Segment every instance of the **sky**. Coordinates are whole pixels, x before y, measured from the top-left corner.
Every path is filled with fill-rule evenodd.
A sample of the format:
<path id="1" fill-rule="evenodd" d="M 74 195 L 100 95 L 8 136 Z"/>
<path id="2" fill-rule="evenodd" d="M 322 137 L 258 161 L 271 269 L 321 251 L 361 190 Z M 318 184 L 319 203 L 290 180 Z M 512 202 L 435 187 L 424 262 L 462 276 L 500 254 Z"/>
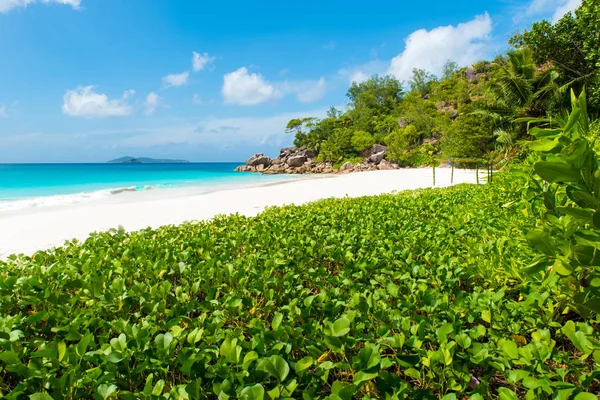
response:
<path id="1" fill-rule="evenodd" d="M 542 19 L 556 20 L 581 4 L 581 0 L 453 0 L 356 2 L 352 0 L 286 2 L 278 1 L 245 2 L 235 0 L 211 2 L 179 0 L 0 0 L 0 163 L 29 162 L 102 162 L 123 156 L 185 159 L 198 162 L 243 161 L 258 151 L 273 156 L 282 147 L 290 145 L 294 138 L 284 132 L 289 119 L 308 116 L 322 117 L 331 105 L 344 109 L 347 101 L 345 94 L 352 81 L 360 82 L 375 74 L 391 74 L 405 82 L 410 79 L 412 68 L 423 68 L 438 75 L 448 59 L 466 67 L 476 61 L 493 57 L 506 50 L 508 37 Z"/>

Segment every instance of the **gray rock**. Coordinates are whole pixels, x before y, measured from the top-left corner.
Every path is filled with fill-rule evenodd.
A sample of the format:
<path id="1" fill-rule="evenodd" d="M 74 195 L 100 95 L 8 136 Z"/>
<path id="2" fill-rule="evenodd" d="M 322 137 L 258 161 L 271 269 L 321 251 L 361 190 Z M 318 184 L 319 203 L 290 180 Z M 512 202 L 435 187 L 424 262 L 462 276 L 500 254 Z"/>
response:
<path id="1" fill-rule="evenodd" d="M 363 157 L 367 158 L 374 154 L 381 152 L 385 152 L 389 149 L 385 146 L 380 144 L 374 144 L 374 145 L 362 151 L 361 154 Z"/>
<path id="2" fill-rule="evenodd" d="M 292 156 L 288 158 L 287 163 L 290 167 L 299 167 L 303 165 L 307 161 L 307 157 L 303 155 L 299 155 L 295 156 Z"/>
<path id="3" fill-rule="evenodd" d="M 339 171 L 342 172 L 348 172 L 354 169 L 354 164 L 353 164 L 350 162 L 346 162 L 340 167 Z"/>
<path id="4" fill-rule="evenodd" d="M 383 150 L 382 152 L 376 153 L 372 155 L 368 158 L 368 161 L 376 165 L 378 164 L 384 159 L 385 153 Z"/>
<path id="5" fill-rule="evenodd" d="M 393 170 L 394 168 L 390 162 L 384 159 L 378 164 L 378 169 L 381 170 Z"/>
<path id="6" fill-rule="evenodd" d="M 292 146 L 293 147 L 282 148 L 280 151 L 280 156 L 281 158 L 286 157 L 296 152 L 296 147 Z"/>
<path id="7" fill-rule="evenodd" d="M 458 112 L 457 110 L 453 110 L 450 116 L 452 119 L 456 119 L 458 116 Z"/>
<path id="8" fill-rule="evenodd" d="M 477 75 L 474 68 L 471 65 L 466 71 L 466 77 L 470 83 L 477 79 Z"/>
<path id="9" fill-rule="evenodd" d="M 267 156 L 261 153 L 258 153 L 253 156 L 247 160 L 246 165 L 255 167 L 259 165 L 263 165 L 263 167 L 268 167 L 271 163 L 271 159 Z"/>

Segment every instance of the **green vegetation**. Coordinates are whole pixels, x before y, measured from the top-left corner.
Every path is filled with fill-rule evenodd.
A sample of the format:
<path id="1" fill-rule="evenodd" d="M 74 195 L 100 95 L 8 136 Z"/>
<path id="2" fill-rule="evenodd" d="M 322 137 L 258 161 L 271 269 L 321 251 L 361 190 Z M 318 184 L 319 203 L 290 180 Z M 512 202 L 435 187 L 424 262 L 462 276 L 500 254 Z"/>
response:
<path id="1" fill-rule="evenodd" d="M 600 240 L 600 174 L 598 153 L 594 149 L 597 132 L 591 132 L 587 109 L 585 92 L 578 99 L 572 94 L 573 109 L 565 123 L 557 123 L 551 120 L 547 121 L 548 128 L 533 128 L 531 133 L 539 139 L 531 142 L 529 147 L 541 153 L 541 160 L 535 163 L 534 169 L 538 179 L 532 180 L 525 194 L 531 198 L 535 196 L 543 199 L 542 215 L 538 229 L 530 231 L 527 236 L 531 244 L 542 253 L 530 269 L 533 273 L 550 268 L 562 277 L 565 291 L 571 298 L 567 306 L 576 308 L 578 313 L 586 317 L 593 313 L 600 313 L 600 255 L 596 254 Z"/>
<path id="2" fill-rule="evenodd" d="M 344 113 L 332 108 L 325 119 L 294 119 L 287 125 L 298 145 L 305 145 L 336 165 L 358 156 L 376 142 L 389 146 L 388 158 L 403 165 L 432 165 L 443 157 L 470 158 L 527 156 L 520 169 L 502 173 L 486 186 L 464 186 L 355 199 L 325 200 L 299 207 L 273 208 L 254 218 L 228 216 L 205 222 L 130 233 L 116 230 L 29 257 L 13 257 L 0 265 L 0 397 L 11 399 L 205 399 L 436 399 L 596 399 L 600 389 L 600 143 L 600 122 L 593 122 L 597 107 L 598 36 L 589 31 L 598 28 L 599 5 L 586 0 L 573 18 L 570 14 L 554 25 L 544 22 L 513 38 L 513 43 L 526 44 L 489 63 L 478 63 L 469 74 L 448 62 L 441 79 L 417 69 L 407 94 L 396 79 L 376 76 L 349 89 L 350 108 Z M 566 61 L 565 44 L 575 42 L 582 53 Z M 565 89 L 570 88 L 570 112 L 563 117 Z M 588 83 L 590 102 L 582 89 Z"/>
<path id="3" fill-rule="evenodd" d="M 525 185 L 521 178 L 500 175 L 488 186 L 466 186 L 357 199 L 327 200 L 304 206 L 271 209 L 255 218 L 228 216 L 209 222 L 130 233 L 119 231 L 94 235 L 86 241 L 0 264 L 0 393 L 9 399 L 30 398 L 188 398 L 303 399 L 400 398 L 501 398 L 506 399 L 546 397 L 588 399 L 582 392 L 599 391 L 600 346 L 594 318 L 583 322 L 577 313 L 563 311 L 567 295 L 556 275 L 526 274 L 522 271 L 542 254 L 529 247 L 522 232 L 536 222 L 529 202 L 520 201 L 518 189 Z"/>
<path id="4" fill-rule="evenodd" d="M 588 91 L 590 115 L 597 116 L 600 112 L 600 6 L 597 0 L 585 0 L 575 14 L 568 14 L 555 24 L 545 21 L 533 24 L 530 30 L 516 34 L 509 42 L 513 47 L 504 54 L 491 61 L 481 61 L 468 68 L 462 68 L 450 61 L 445 65 L 441 78 L 421 69 L 415 69 L 409 82 L 403 83 L 390 76 L 374 76 L 362 83 L 353 82 L 347 93 L 349 102 L 345 111 L 332 109 L 324 119 L 311 118 L 291 120 L 287 132 L 295 133 L 295 146 L 306 146 L 318 154 L 318 161 L 330 161 L 338 164 L 365 155 L 365 149 L 376 143 L 391 146 L 386 158 L 402 166 L 419 166 L 450 159 L 490 160 L 502 166 L 513 158 L 523 159 L 528 148 L 519 142 L 532 139 L 522 118 L 542 118 L 563 115 L 569 106 L 569 90 L 580 93 L 585 86 Z"/>

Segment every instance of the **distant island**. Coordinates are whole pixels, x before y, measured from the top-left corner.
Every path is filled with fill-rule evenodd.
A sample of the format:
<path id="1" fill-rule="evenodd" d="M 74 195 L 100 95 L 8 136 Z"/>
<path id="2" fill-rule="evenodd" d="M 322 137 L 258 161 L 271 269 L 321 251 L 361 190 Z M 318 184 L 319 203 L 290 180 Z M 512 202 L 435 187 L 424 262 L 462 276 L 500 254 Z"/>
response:
<path id="1" fill-rule="evenodd" d="M 145 157 L 133 157 L 127 156 L 108 161 L 107 163 L 126 164 L 154 164 L 175 163 L 190 163 L 186 160 L 161 159 L 156 159 Z"/>

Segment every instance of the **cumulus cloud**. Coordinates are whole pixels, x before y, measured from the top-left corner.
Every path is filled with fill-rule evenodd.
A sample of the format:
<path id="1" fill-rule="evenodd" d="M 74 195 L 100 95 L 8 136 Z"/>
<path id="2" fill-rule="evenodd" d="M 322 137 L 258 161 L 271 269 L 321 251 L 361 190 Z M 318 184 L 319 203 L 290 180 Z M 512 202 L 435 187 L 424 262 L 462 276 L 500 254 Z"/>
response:
<path id="1" fill-rule="evenodd" d="M 193 71 L 199 71 L 203 70 L 210 64 L 214 62 L 215 58 L 210 56 L 206 52 L 202 54 L 199 53 L 194 51 L 192 61 Z"/>
<path id="2" fill-rule="evenodd" d="M 135 92 L 131 90 L 126 91 L 120 99 L 109 99 L 107 95 L 96 93 L 93 86 L 80 86 L 73 90 L 67 90 L 63 98 L 63 104 L 62 109 L 64 114 L 75 117 L 92 118 L 96 118 L 120 116 L 128 116 L 134 111 L 128 101 Z"/>
<path id="3" fill-rule="evenodd" d="M 405 40 L 405 48 L 403 52 L 392 59 L 388 69 L 389 73 L 401 80 L 408 80 L 412 75 L 413 68 L 420 68 L 436 74 L 440 74 L 447 60 L 454 60 L 460 65 L 468 65 L 486 56 L 486 45 L 489 40 L 492 29 L 492 21 L 488 13 L 476 17 L 471 21 L 454 26 L 442 26 L 428 31 L 424 29 L 418 30 L 409 35 Z"/>
<path id="4" fill-rule="evenodd" d="M 566 14 L 575 10 L 582 5 L 582 0 L 567 0 L 566 3 L 558 7 L 555 11 L 552 18 L 553 22 L 557 22 L 559 20 Z"/>
<path id="5" fill-rule="evenodd" d="M 48 4 L 50 3 L 66 5 L 70 5 L 74 9 L 80 8 L 81 0 L 39 0 L 0 0 L 0 13 L 6 13 L 16 8 L 26 8 L 30 4 L 38 3 L 39 2 Z"/>
<path id="6" fill-rule="evenodd" d="M 260 74 L 256 73 L 249 73 L 247 67 L 242 67 L 237 70 L 224 75 L 224 80 L 222 90 L 222 95 L 225 103 L 229 104 L 246 105 L 257 105 L 275 99 L 282 97 L 282 93 L 278 90 Z"/>
<path id="7" fill-rule="evenodd" d="M 185 71 L 185 72 L 178 74 L 171 74 L 166 76 L 162 78 L 163 85 L 166 87 L 178 87 L 187 84 L 189 76 L 189 71 Z"/>
<path id="8" fill-rule="evenodd" d="M 551 16 L 552 22 L 556 22 L 569 12 L 571 12 L 578 8 L 581 4 L 583 0 L 532 0 L 529 5 L 520 9 L 514 19 L 518 22 L 524 17 L 545 16 Z"/>
<path id="9" fill-rule="evenodd" d="M 159 104 L 159 97 L 155 92 L 151 92 L 146 96 L 145 103 L 145 114 L 148 115 L 153 114 Z"/>

